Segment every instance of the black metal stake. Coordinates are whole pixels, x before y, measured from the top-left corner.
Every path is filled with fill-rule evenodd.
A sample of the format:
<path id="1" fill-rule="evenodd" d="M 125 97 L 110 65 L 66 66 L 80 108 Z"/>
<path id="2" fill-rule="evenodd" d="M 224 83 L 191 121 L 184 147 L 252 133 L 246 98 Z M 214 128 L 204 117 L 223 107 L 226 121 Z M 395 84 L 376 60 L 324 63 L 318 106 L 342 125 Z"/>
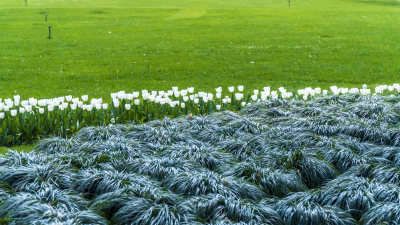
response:
<path id="1" fill-rule="evenodd" d="M 45 22 L 47 22 L 47 16 L 49 15 L 45 14 Z"/>
<path id="2" fill-rule="evenodd" d="M 51 26 L 48 26 L 49 32 L 48 40 L 49 39 L 51 39 Z"/>

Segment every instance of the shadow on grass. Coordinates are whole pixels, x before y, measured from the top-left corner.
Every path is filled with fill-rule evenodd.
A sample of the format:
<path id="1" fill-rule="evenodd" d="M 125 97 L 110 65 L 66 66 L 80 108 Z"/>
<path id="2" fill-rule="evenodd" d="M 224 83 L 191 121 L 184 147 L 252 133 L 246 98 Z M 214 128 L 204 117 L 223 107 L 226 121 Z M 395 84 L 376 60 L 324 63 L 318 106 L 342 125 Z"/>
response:
<path id="1" fill-rule="evenodd" d="M 357 2 L 362 3 L 368 4 L 372 4 L 386 6 L 400 6 L 400 1 L 396 0 L 377 0 L 373 1 L 369 0 L 357 0 Z"/>

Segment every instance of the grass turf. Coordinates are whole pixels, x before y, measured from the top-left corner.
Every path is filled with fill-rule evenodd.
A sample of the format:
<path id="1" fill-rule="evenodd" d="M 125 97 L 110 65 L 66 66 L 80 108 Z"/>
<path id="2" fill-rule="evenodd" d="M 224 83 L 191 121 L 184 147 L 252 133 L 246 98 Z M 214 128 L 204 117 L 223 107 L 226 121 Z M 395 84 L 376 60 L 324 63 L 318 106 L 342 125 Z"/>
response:
<path id="1" fill-rule="evenodd" d="M 193 86 L 206 91 L 218 86 L 243 84 L 249 88 L 259 88 L 265 86 L 279 87 L 285 85 L 288 89 L 309 86 L 327 87 L 332 84 L 347 86 L 358 86 L 364 83 L 372 85 L 396 82 L 399 73 L 400 37 L 396 32 L 400 21 L 400 2 L 392 0 L 369 1 L 365 0 L 354 1 L 330 0 L 321 1 L 311 0 L 293 0 L 290 9 L 284 0 L 202 0 L 151 0 L 147 1 L 131 0 L 76 0 L 28 0 L 26 9 L 24 1 L 1 0 L 0 8 L 0 97 L 5 98 L 19 93 L 24 98 L 32 97 L 42 98 L 59 96 L 89 94 L 93 97 L 109 97 L 109 93 L 121 90 L 164 89 L 174 86 L 186 87 Z M 52 38 L 48 39 L 48 26 L 52 26 Z M 45 13 L 49 19 L 45 23 Z"/>

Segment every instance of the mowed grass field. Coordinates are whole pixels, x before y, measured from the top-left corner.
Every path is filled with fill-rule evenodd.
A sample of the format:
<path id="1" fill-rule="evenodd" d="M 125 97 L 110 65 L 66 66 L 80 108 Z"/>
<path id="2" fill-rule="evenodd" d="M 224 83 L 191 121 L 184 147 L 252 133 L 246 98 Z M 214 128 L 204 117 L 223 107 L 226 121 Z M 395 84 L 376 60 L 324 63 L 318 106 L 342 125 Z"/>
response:
<path id="1" fill-rule="evenodd" d="M 281 0 L 79 0 L 27 0 L 27 8 L 23 0 L 1 0 L 0 5 L 0 98 L 6 98 L 19 93 L 23 99 L 29 97 L 44 98 L 68 95 L 78 96 L 83 94 L 106 98 L 113 92 L 122 90 L 131 91 L 144 89 L 155 90 L 166 89 L 172 86 L 186 87 L 193 86 L 198 90 L 210 90 L 216 87 L 242 84 L 247 88 L 276 87 L 285 86 L 288 90 L 311 86 L 327 87 L 334 85 L 352 87 L 364 84 L 374 85 L 398 82 L 400 73 L 400 0 L 293 0 L 290 9 L 287 1 Z M 48 26 L 52 26 L 52 38 L 48 39 Z M 46 13 L 49 19 L 45 23 Z"/>

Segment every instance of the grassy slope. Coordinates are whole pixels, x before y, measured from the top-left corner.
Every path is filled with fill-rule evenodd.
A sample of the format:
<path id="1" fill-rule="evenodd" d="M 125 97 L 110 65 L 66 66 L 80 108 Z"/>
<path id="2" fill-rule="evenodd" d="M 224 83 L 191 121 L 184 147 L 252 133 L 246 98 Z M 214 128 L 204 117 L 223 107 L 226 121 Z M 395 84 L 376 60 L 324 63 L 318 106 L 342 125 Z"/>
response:
<path id="1" fill-rule="evenodd" d="M 28 0 L 28 8 L 24 8 L 24 0 L 1 0 L 0 5 L 0 97 L 5 98 L 17 93 L 24 97 L 52 97 L 70 94 L 74 95 L 89 94 L 94 97 L 108 97 L 112 91 L 168 88 L 177 85 L 182 87 L 193 86 L 207 90 L 221 85 L 242 84 L 252 89 L 268 85 L 275 87 L 285 85 L 289 88 L 298 88 L 308 86 L 319 86 L 326 87 L 332 84 L 355 86 L 365 83 L 373 85 L 398 81 L 400 58 L 400 37 L 396 31 L 400 23 L 400 2 L 389 0 L 372 1 L 310 0 L 293 0 L 290 10 L 284 0 L 202 0 L 152 0 L 148 1 L 130 0 Z M 47 40 L 48 25 L 53 26 L 53 39 Z M 49 16 L 48 23 L 43 22 L 45 12 Z"/>

